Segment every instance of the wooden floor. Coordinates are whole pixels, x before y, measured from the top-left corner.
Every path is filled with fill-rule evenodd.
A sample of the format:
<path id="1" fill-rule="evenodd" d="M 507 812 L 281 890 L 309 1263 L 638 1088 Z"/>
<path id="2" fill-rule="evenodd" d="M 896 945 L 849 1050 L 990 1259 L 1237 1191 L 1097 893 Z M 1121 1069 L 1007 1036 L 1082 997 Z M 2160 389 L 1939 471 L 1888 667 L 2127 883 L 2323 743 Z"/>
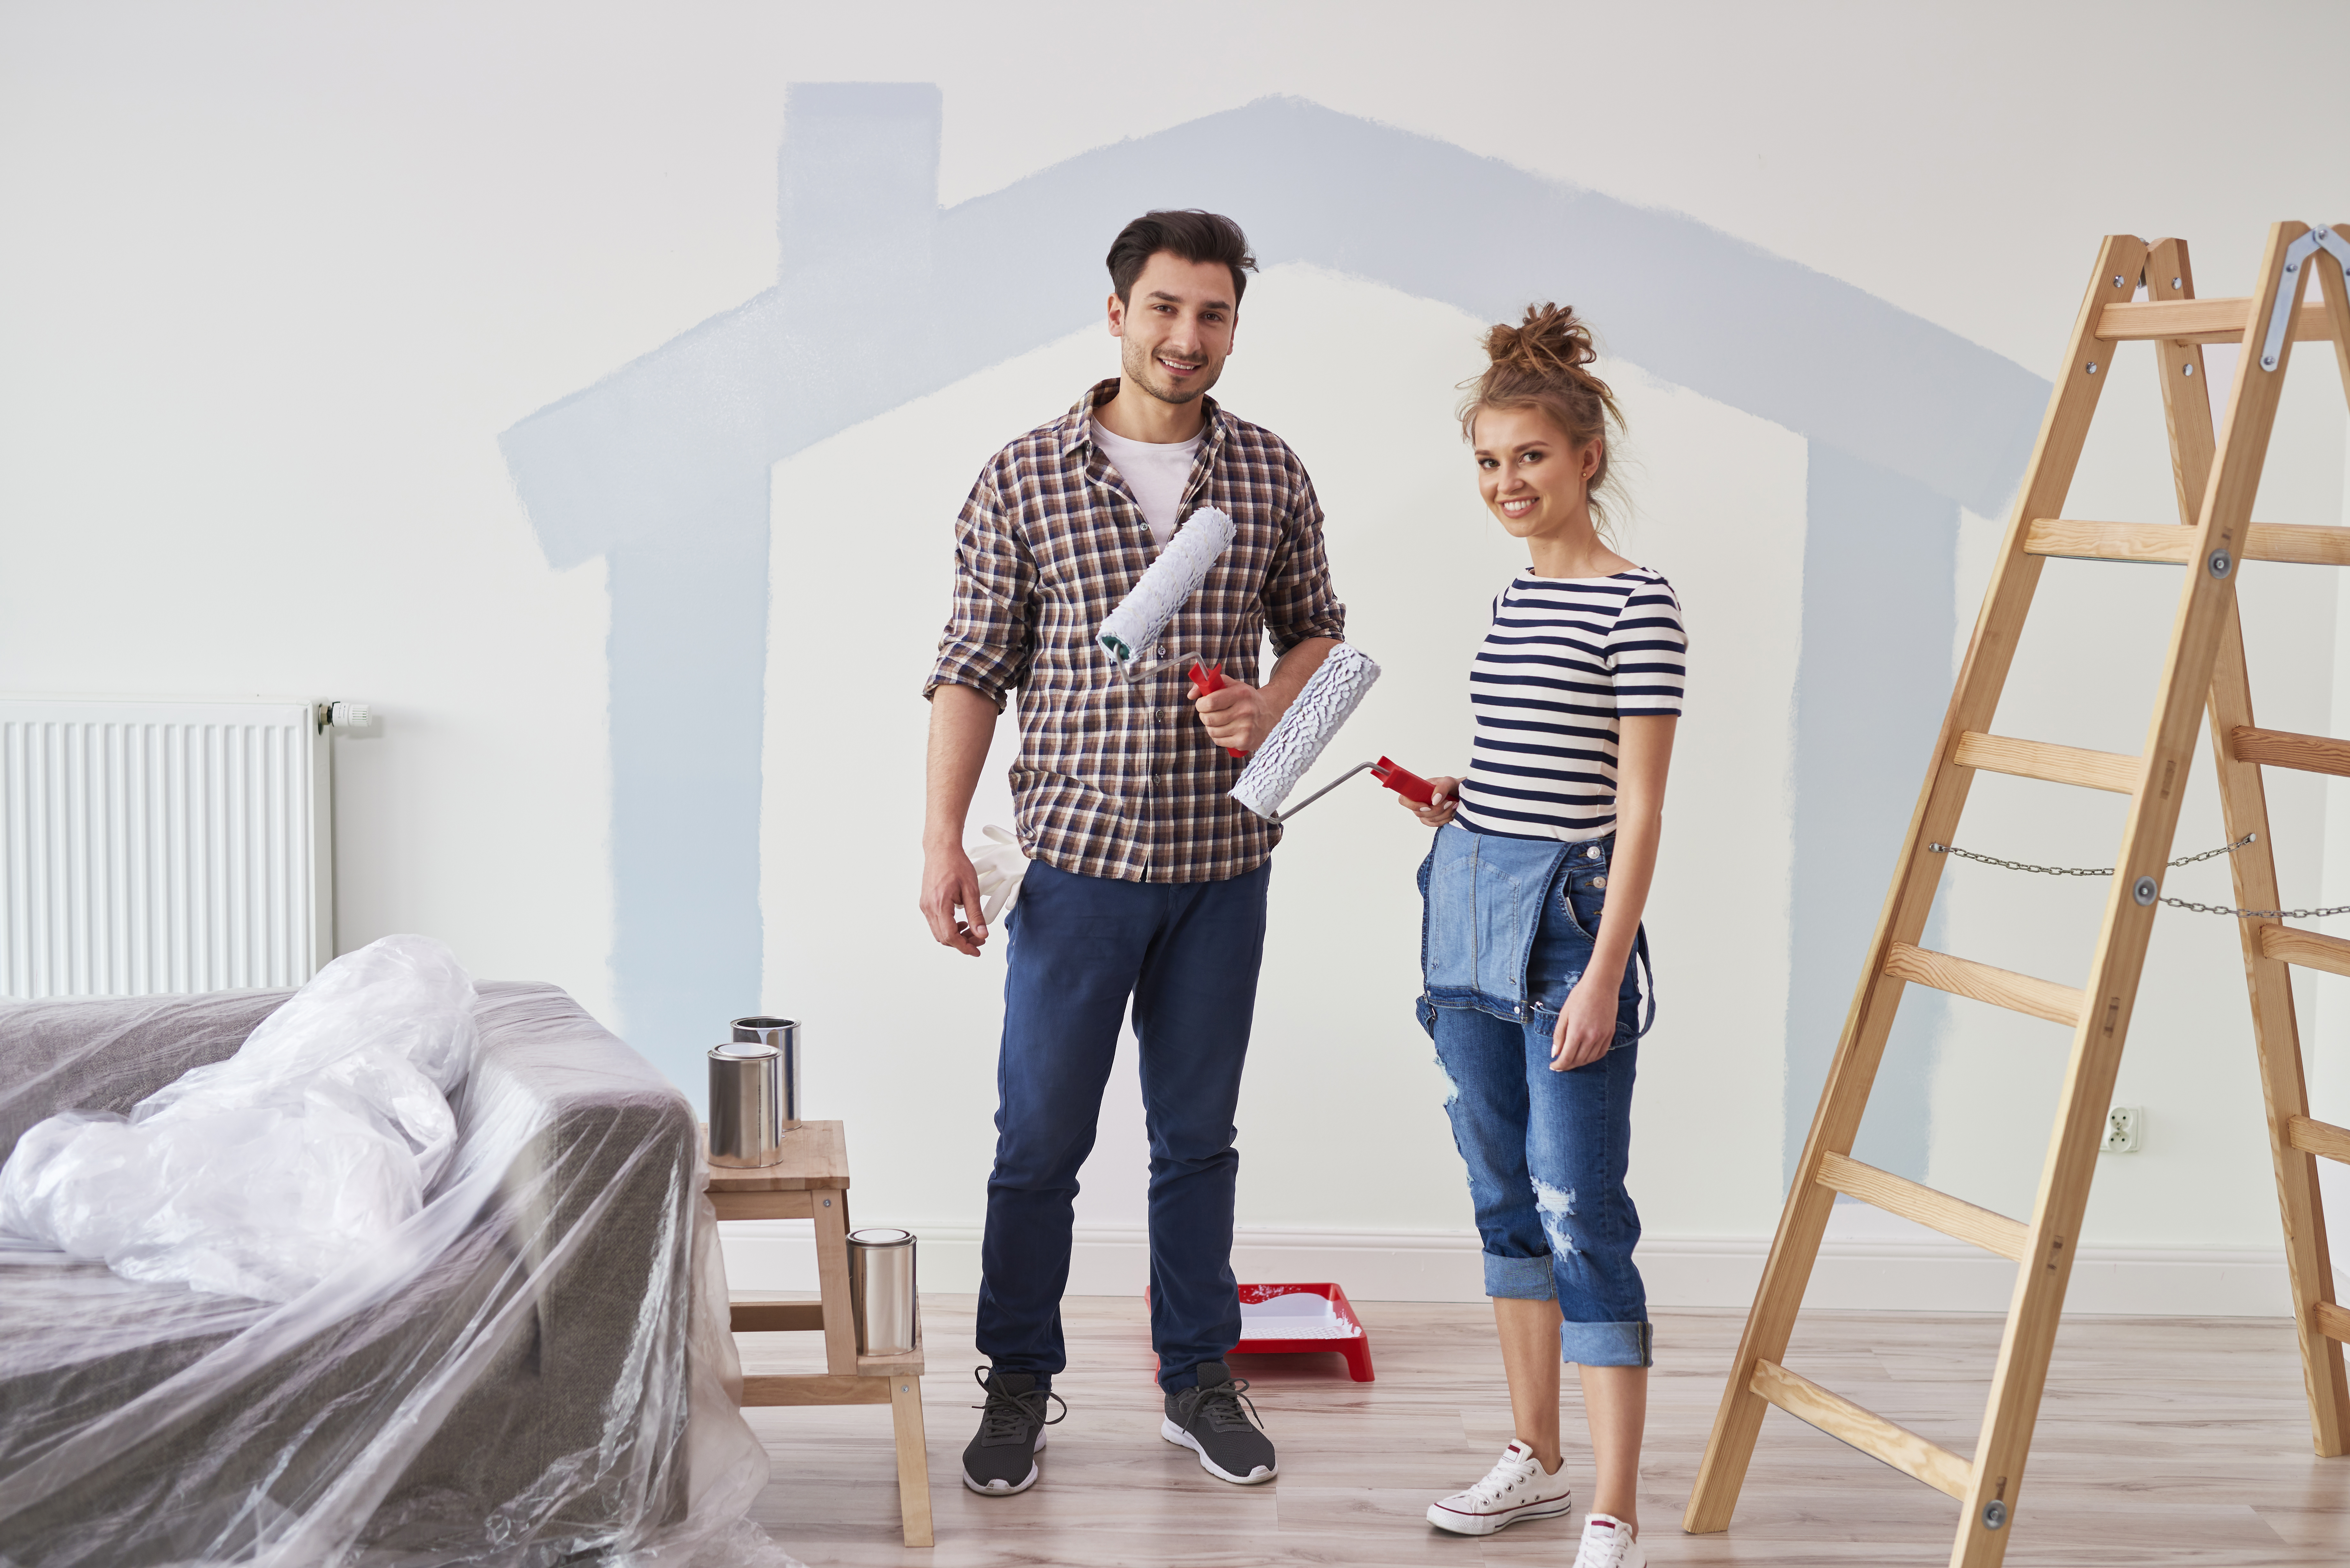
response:
<path id="1" fill-rule="evenodd" d="M 1055 1381 L 1073 1413 L 1052 1431 L 1038 1486 L 1012 1499 L 979 1499 L 959 1484 L 959 1453 L 975 1428 L 971 1297 L 924 1296 L 930 1375 L 925 1388 L 938 1545 L 926 1552 L 900 1548 L 887 1408 L 755 1408 L 748 1416 L 775 1461 L 755 1517 L 806 1564 L 1055 1565 L 1081 1568 L 1157 1565 L 1569 1563 L 1580 1519 L 1530 1522 L 1482 1541 L 1443 1534 L 1423 1522 L 1427 1503 L 1481 1477 L 1513 1432 L 1489 1314 L 1485 1306 L 1356 1303 L 1370 1332 L 1378 1380 L 1352 1384 L 1336 1356 L 1244 1357 L 1237 1363 L 1281 1451 L 1280 1480 L 1248 1490 L 1217 1481 L 1158 1435 L 1159 1406 L 1142 1303 L 1116 1298 L 1072 1298 L 1065 1312 L 1072 1366 Z M 2176 1320 L 2068 1319 L 2058 1341 L 2008 1563 L 2280 1565 L 2350 1563 L 2350 1460 L 2313 1458 L 2290 1324 L 2282 1320 Z M 1693 1538 L 1678 1526 L 1742 1314 L 1683 1311 L 1660 1314 L 1641 1501 L 1642 1534 L 1651 1563 L 1939 1564 L 1947 1561 L 1957 1505 L 1773 1409 L 1729 1533 Z M 2001 1326 L 1995 1316 L 1805 1313 L 1786 1361 L 1794 1368 L 1961 1453 L 1970 1452 Z M 818 1335 L 740 1335 L 748 1371 L 818 1370 Z M 1566 1446 L 1579 1502 L 1587 1501 L 1588 1457 L 1570 1376 Z"/>

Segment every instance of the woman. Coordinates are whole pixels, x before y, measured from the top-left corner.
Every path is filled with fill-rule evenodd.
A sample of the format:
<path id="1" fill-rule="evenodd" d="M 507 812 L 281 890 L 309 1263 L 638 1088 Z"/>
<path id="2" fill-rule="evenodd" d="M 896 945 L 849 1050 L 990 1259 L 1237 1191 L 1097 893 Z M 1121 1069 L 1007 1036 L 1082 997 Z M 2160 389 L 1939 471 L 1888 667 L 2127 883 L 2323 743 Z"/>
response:
<path id="1" fill-rule="evenodd" d="M 1486 504 L 1506 532 L 1528 545 L 1531 563 L 1495 598 L 1490 631 L 1470 670 L 1476 739 L 1467 776 L 1438 779 L 1433 805 L 1409 807 L 1439 833 L 1419 875 L 1425 901 L 1422 1016 L 1453 1089 L 1446 1105 L 1469 1175 L 1518 1436 L 1482 1482 L 1430 1506 L 1430 1522 L 1479 1536 L 1521 1520 L 1572 1513 L 1573 1500 L 1560 1449 L 1559 1361 L 1578 1364 L 1596 1472 L 1576 1568 L 1641 1568 L 1636 1493 L 1651 1343 L 1642 1283 L 1632 1260 L 1639 1220 L 1624 1186 L 1640 1017 L 1637 969 L 1647 962 L 1642 915 L 1656 860 L 1668 768 L 1682 691 L 1685 641 L 1678 603 L 1666 579 L 1610 549 L 1600 493 L 1609 488 L 1609 422 L 1622 426 L 1610 389 L 1587 369 L 1596 356 L 1588 328 L 1567 308 L 1544 304 L 1487 335 L 1489 363 L 1461 410 Z"/>

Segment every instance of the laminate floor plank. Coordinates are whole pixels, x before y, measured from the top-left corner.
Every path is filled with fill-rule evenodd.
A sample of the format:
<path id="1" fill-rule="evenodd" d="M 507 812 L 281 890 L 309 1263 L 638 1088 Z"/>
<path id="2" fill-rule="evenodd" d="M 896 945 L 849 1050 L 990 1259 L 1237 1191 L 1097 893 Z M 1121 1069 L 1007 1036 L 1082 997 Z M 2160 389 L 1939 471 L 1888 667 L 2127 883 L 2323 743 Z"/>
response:
<path id="1" fill-rule="evenodd" d="M 775 1464 L 754 1516 L 810 1568 L 1312 1568 L 1557 1563 L 1571 1561 L 1579 1518 L 1529 1521 L 1491 1538 L 1453 1537 L 1424 1523 L 1427 1503 L 1481 1477 L 1513 1428 L 1487 1306 L 1359 1302 L 1379 1376 L 1353 1384 L 1335 1355 L 1252 1357 L 1236 1362 L 1283 1454 L 1279 1480 L 1246 1490 L 1217 1481 L 1158 1432 L 1160 1407 L 1142 1303 L 1118 1298 L 1071 1298 L 1063 1312 L 1072 1368 L 1055 1380 L 1073 1414 L 1051 1431 L 1039 1486 L 1014 1498 L 979 1498 L 960 1485 L 960 1452 L 976 1427 L 971 1297 L 927 1295 L 923 1305 L 931 1372 L 924 1384 L 938 1546 L 903 1549 L 887 1407 L 759 1407 L 746 1413 Z M 2008 1563 L 2017 1568 L 2128 1562 L 2173 1568 L 2297 1568 L 2350 1561 L 2350 1461 L 2314 1458 L 2291 1326 L 2285 1320 L 2068 1319 L 2059 1335 Z M 1780 1568 L 1944 1563 L 1956 1512 L 1949 1500 L 1781 1412 L 1771 1411 L 1731 1531 L 1692 1538 L 1678 1525 L 1744 1317 L 1742 1312 L 1659 1312 L 1640 1506 L 1652 1563 Z M 1787 1356 L 1794 1369 L 1963 1454 L 1971 1450 L 2001 1335 L 1995 1315 L 1805 1313 Z M 739 1334 L 746 1372 L 820 1371 L 819 1334 Z M 1563 1419 L 1579 1504 L 1588 1502 L 1589 1458 L 1573 1371 L 1563 1378 Z"/>

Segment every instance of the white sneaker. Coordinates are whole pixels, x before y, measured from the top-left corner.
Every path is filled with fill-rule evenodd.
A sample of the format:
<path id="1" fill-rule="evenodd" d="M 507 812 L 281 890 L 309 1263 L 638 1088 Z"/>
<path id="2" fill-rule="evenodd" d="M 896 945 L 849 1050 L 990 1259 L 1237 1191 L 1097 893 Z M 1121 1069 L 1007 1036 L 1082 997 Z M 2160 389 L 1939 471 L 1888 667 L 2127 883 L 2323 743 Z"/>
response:
<path id="1" fill-rule="evenodd" d="M 1612 1516 L 1596 1513 L 1588 1514 L 1574 1568 L 1646 1568 L 1645 1552 L 1628 1528 Z"/>
<path id="2" fill-rule="evenodd" d="M 1449 1532 L 1475 1536 L 1488 1535 L 1521 1520 L 1551 1517 L 1572 1512 L 1572 1498 L 1563 1462 L 1556 1475 L 1546 1475 L 1530 1447 L 1513 1439 L 1486 1476 L 1472 1487 L 1431 1504 L 1425 1515 L 1430 1523 Z"/>

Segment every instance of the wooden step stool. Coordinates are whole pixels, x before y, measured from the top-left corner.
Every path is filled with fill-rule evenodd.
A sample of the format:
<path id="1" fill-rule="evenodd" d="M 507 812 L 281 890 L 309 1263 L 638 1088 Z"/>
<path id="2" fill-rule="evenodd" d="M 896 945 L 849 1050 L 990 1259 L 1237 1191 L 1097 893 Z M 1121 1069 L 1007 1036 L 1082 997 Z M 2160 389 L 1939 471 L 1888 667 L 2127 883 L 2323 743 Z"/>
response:
<path id="1" fill-rule="evenodd" d="M 731 1325 L 734 1332 L 809 1331 L 826 1335 L 827 1373 L 788 1376 L 745 1376 L 743 1406 L 889 1405 L 893 1417 L 904 1545 L 929 1548 L 933 1539 L 920 1379 L 924 1367 L 919 1339 L 913 1354 L 898 1355 L 859 1355 L 850 1304 L 847 1193 L 850 1183 L 841 1122 L 809 1120 L 785 1131 L 781 1162 L 752 1169 L 710 1167 L 707 1190 L 720 1220 L 810 1218 L 814 1222 L 821 1300 L 815 1302 L 733 1301 Z"/>

